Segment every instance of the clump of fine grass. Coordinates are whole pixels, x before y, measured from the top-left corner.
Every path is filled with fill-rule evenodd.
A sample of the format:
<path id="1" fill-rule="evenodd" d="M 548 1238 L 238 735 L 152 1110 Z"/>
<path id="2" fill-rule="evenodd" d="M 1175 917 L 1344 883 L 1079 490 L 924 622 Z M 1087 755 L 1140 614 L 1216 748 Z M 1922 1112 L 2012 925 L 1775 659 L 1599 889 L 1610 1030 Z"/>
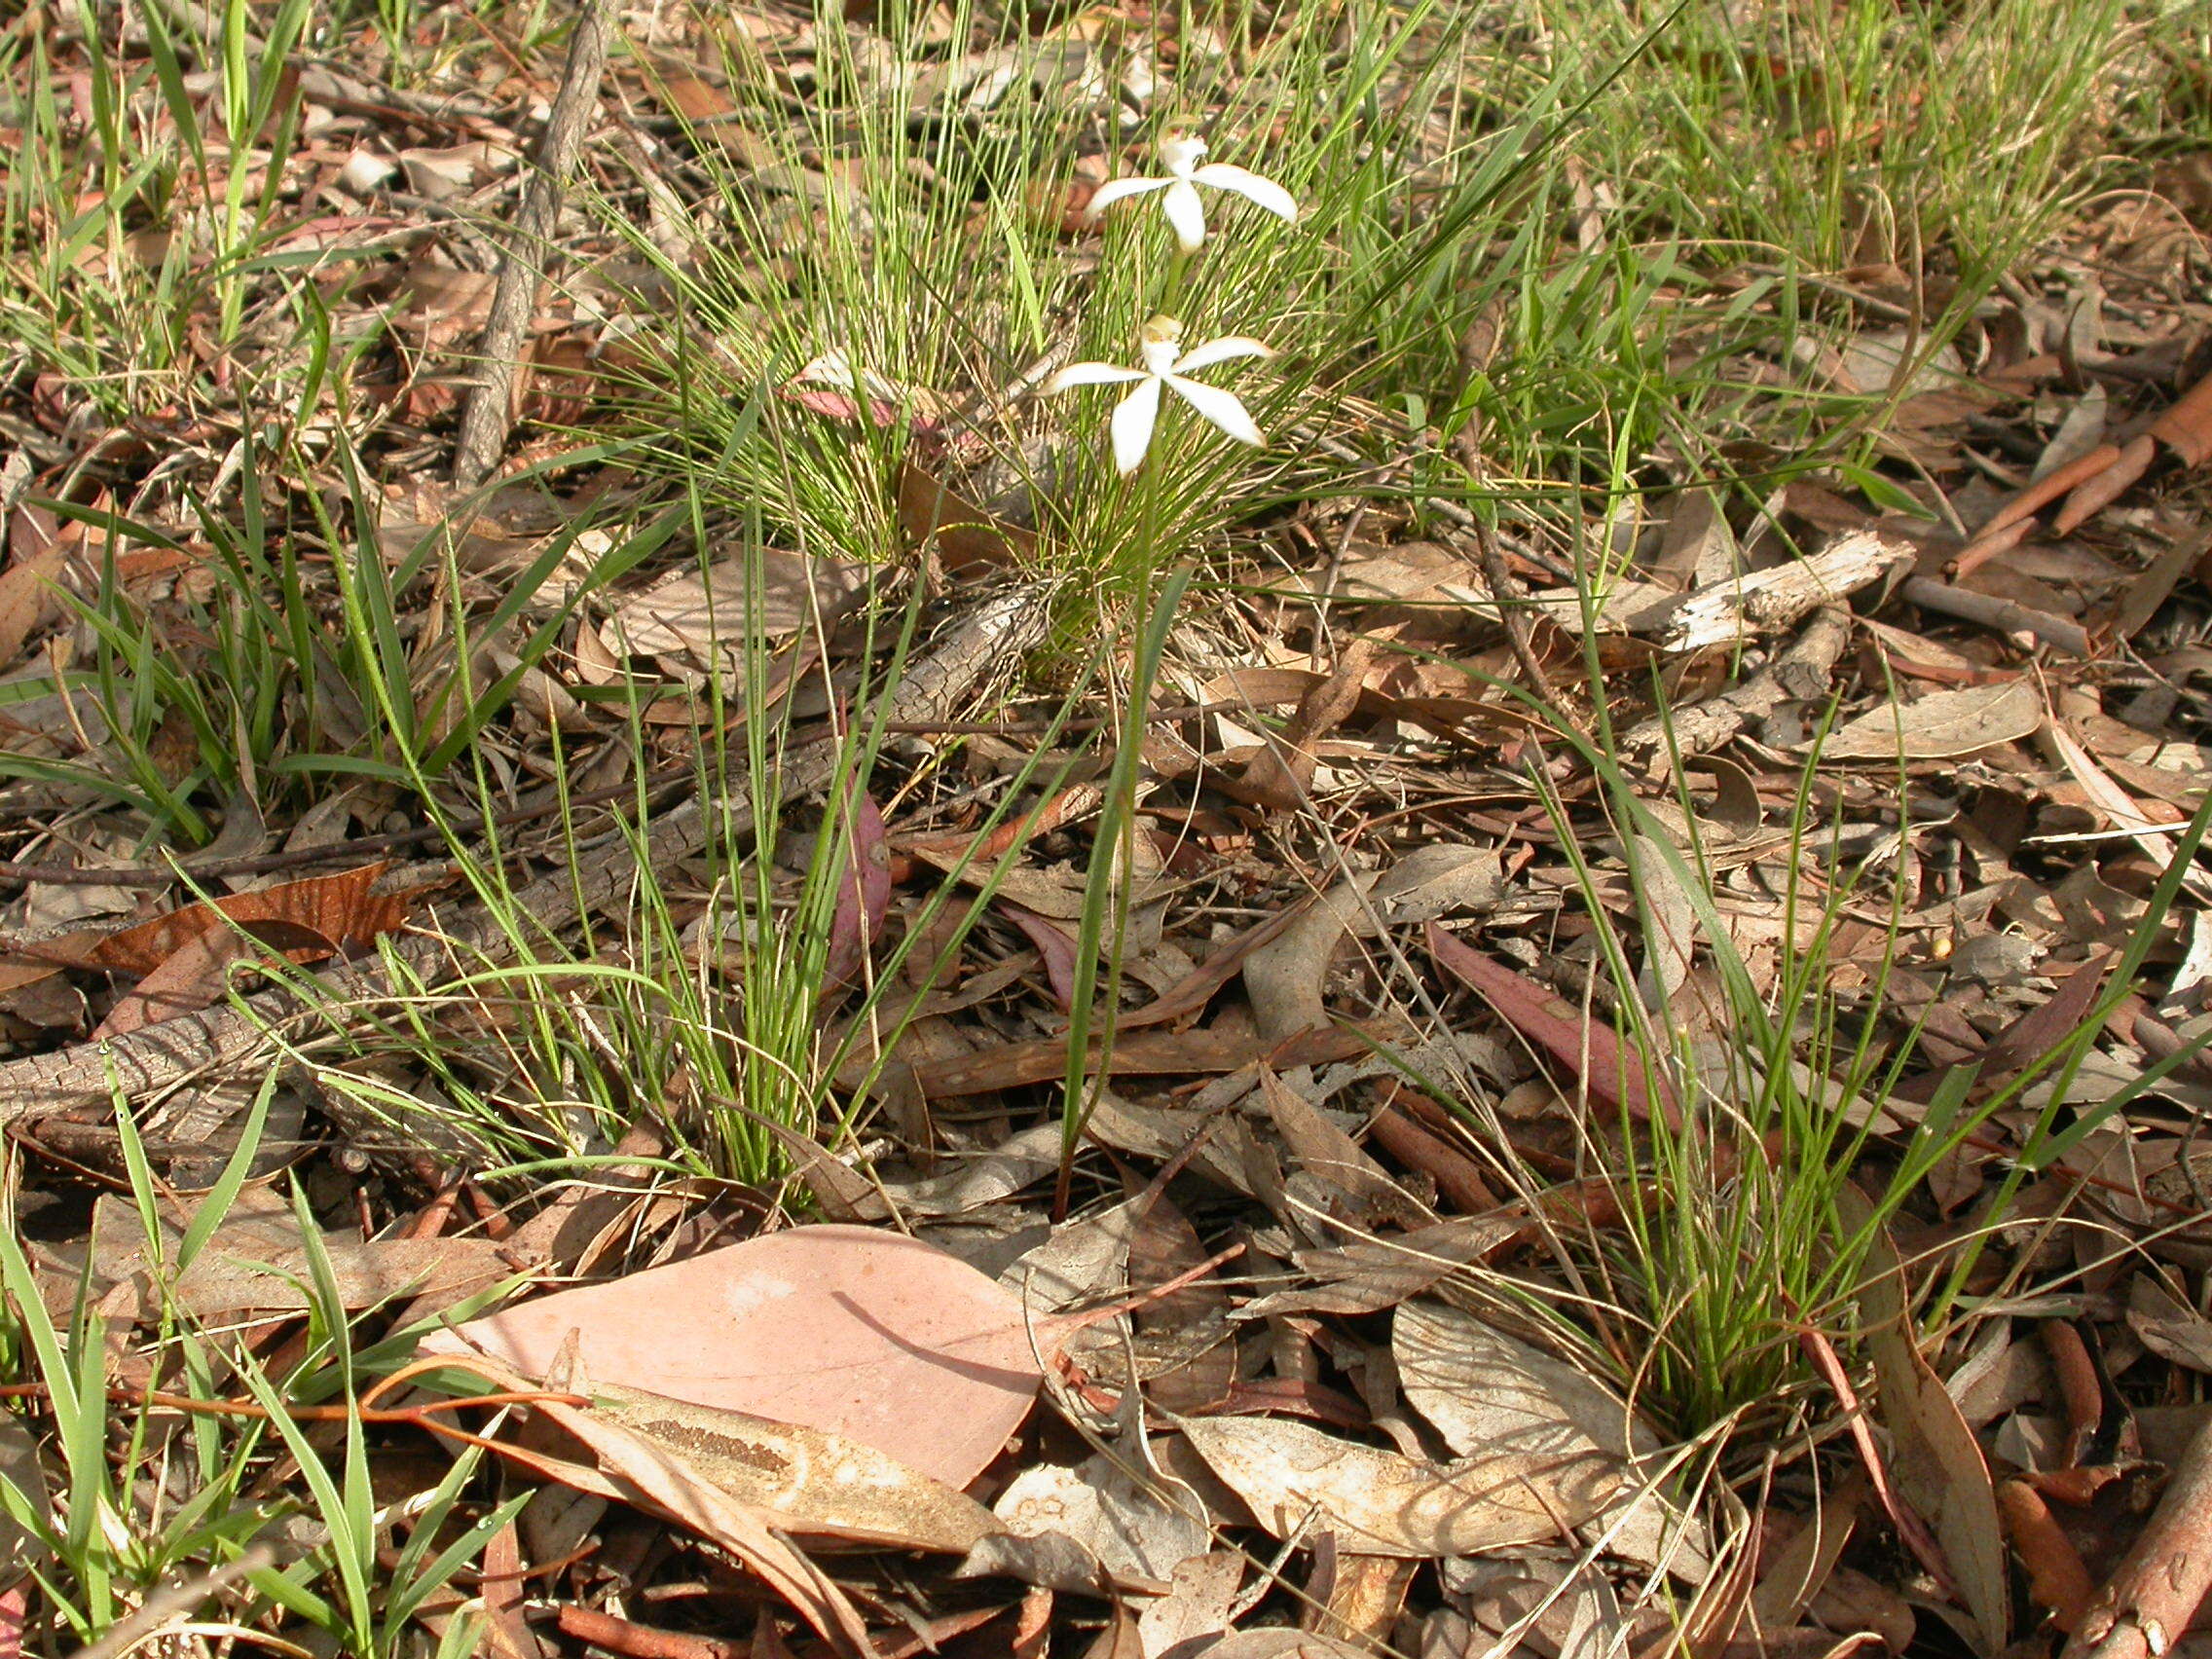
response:
<path id="1" fill-rule="evenodd" d="M 1926 1097 L 1899 1088 L 1923 1065 L 1915 1027 L 1887 1028 L 1881 1015 L 1906 912 L 1901 872 L 1885 895 L 1872 863 L 1855 862 L 1818 831 L 1813 804 L 1819 744 L 1799 774 L 1781 899 L 1782 956 L 1764 983 L 1733 941 L 1690 800 L 1681 798 L 1690 838 L 1678 843 L 1636 793 L 1603 739 L 1590 752 L 1615 819 L 1632 897 L 1630 925 L 1615 926 L 1563 804 L 1551 804 L 1592 930 L 1591 972 L 1638 1064 L 1614 1082 L 1630 1089 L 1619 1122 L 1590 1106 L 1587 1156 L 1617 1200 L 1618 1226 L 1555 1230 L 1553 1271 L 1574 1293 L 1565 1306 L 1508 1274 L 1481 1274 L 1486 1290 L 1546 1324 L 1684 1441 L 1716 1432 L 1762 1447 L 1825 1385 L 1803 1345 L 1808 1332 L 1848 1349 L 1858 1334 L 1857 1304 L 1884 1227 L 1921 1201 L 1929 1173 L 2030 1099 L 2041 1099 L 1987 1212 L 2004 1217 L 2017 1185 L 2155 1087 L 2184 1056 L 2175 1055 L 2062 1129 L 2066 1084 L 2142 971 L 2212 820 L 2212 801 L 2193 819 L 2097 1004 L 2028 1066 L 1977 1083 L 1974 1066 L 1953 1067 Z M 1685 913 L 1712 967 L 1711 1009 L 1674 1005 L 1651 965 L 1681 947 Z M 1872 908 L 1890 916 L 1874 961 L 1850 959 L 1865 982 L 1849 1000 L 1839 989 L 1838 927 Z M 1980 1240 L 1969 1239 L 1949 1263 L 1920 1313 L 1934 1328 L 1955 1321 Z M 1509 1138 L 1471 1104 L 1493 1149 Z M 1544 1183 L 1525 1173 L 1514 1184 L 1532 1194 Z"/>
<path id="2" fill-rule="evenodd" d="M 683 218 L 681 255 L 631 232 L 677 297 L 679 325 L 642 341 L 657 394 L 643 398 L 645 418 L 728 459 L 713 487 L 740 494 L 801 546 L 882 559 L 904 547 L 887 485 L 906 459 L 943 466 L 910 427 L 968 432 L 987 441 L 1049 567 L 1125 584 L 1137 507 L 1128 492 L 1071 460 L 1057 442 L 1064 414 L 1039 415 L 1027 398 L 1055 360 L 1128 360 L 1145 314 L 1168 302 L 1193 341 L 1232 332 L 1261 337 L 1280 355 L 1239 387 L 1274 440 L 1262 466 L 1192 435 L 1162 434 L 1164 521 L 1171 539 L 1193 548 L 1280 495 L 1346 468 L 1310 448 L 1346 401 L 1448 389 L 1458 333 L 1497 281 L 1478 255 L 1505 218 L 1504 197 L 1557 108 L 1554 87 L 1479 133 L 1450 131 L 1479 69 L 1478 41 L 1463 16 L 1429 4 L 1386 16 L 1356 6 L 1358 26 L 1331 34 L 1338 7 L 1310 4 L 1247 35 L 1234 15 L 1220 23 L 1224 40 L 1259 40 L 1251 55 L 1188 51 L 1138 120 L 1107 95 L 1066 95 L 1071 46 L 959 9 L 953 41 L 993 40 L 1014 90 L 987 110 L 944 112 L 932 104 L 957 59 L 901 9 L 888 9 L 875 38 L 823 26 L 805 113 L 754 133 L 776 165 L 736 167 L 709 129 L 692 139 L 716 190 L 696 203 L 659 203 Z M 1094 244 L 1071 226 L 1080 178 L 1156 170 L 1154 149 L 1172 132 L 1197 129 L 1213 155 L 1275 178 L 1305 205 L 1295 229 L 1255 216 L 1194 259 L 1186 280 L 1167 278 L 1173 244 L 1157 212 L 1116 209 Z M 755 386 L 780 385 L 832 353 L 871 389 L 874 414 L 840 428 L 780 400 L 756 441 L 728 452 L 718 410 Z M 1083 88 L 1104 89 L 1155 71 L 1147 44 L 1133 35 L 1082 48 Z M 725 58 L 730 99 L 749 112 L 768 103 L 777 71 L 741 44 Z M 914 167 L 915 132 L 933 133 L 926 171 Z"/>

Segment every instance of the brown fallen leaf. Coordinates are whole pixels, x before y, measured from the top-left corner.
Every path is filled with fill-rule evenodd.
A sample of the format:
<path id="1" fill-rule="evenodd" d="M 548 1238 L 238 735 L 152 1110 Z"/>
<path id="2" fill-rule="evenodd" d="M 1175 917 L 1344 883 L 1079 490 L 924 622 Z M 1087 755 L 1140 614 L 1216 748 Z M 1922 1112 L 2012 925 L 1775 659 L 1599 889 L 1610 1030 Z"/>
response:
<path id="1" fill-rule="evenodd" d="M 1215 780 L 1217 786 L 1253 804 L 1292 811 L 1306 801 L 1318 762 L 1311 746 L 1346 719 L 1358 701 L 1376 648 L 1371 639 L 1360 635 L 1346 646 L 1333 675 L 1302 696 L 1283 732 L 1248 763 L 1238 778 Z"/>
<path id="2" fill-rule="evenodd" d="M 2009 1582 L 1998 1507 L 1986 1461 L 1958 1406 L 1920 1350 L 1915 1324 L 1902 1293 L 1903 1269 L 1884 1230 L 1874 1231 L 1860 1287 L 1860 1309 L 1876 1371 L 1878 1415 L 1895 1444 L 1892 1471 L 1899 1493 L 1928 1521 L 1940 1544 L 1961 1600 L 1976 1625 L 1986 1655 L 2002 1652 L 2009 1637 Z M 1847 1182 L 1837 1195 L 1838 1216 L 1847 1231 L 1866 1227 L 1874 1220 L 1867 1199 Z"/>
<path id="3" fill-rule="evenodd" d="M 729 1495 L 754 1508 L 773 1511 L 786 1530 L 900 1548 L 964 1555 L 980 1539 L 1002 1530 L 990 1511 L 967 1495 L 861 1443 L 829 1431 L 669 1398 L 595 1381 L 588 1385 L 594 1408 L 663 1448 Z"/>
<path id="4" fill-rule="evenodd" d="M 194 940 L 231 924 L 284 923 L 312 932 L 346 951 L 363 947 L 405 925 L 408 907 L 406 895 L 379 895 L 373 888 L 387 866 L 383 862 L 334 875 L 307 878 L 188 905 L 105 937 L 83 952 L 82 966 L 133 976 L 149 974 Z"/>
<path id="5" fill-rule="evenodd" d="M 1024 568 L 1033 562 L 1037 547 L 1036 533 L 1005 522 L 971 502 L 921 466 L 909 461 L 903 465 L 898 482 L 897 512 L 903 536 L 908 548 L 919 548 L 935 537 L 946 574 L 956 576 L 991 569 Z"/>
<path id="6" fill-rule="evenodd" d="M 66 606 L 59 586 L 69 555 L 66 547 L 51 546 L 18 557 L 0 572 L 0 670 L 15 666 L 31 639 L 60 617 Z"/>
<path id="7" fill-rule="evenodd" d="M 276 956 L 300 966 L 327 959 L 336 947 L 314 931 L 282 921 L 240 924 L 238 930 L 211 929 L 187 941 L 118 1000 L 91 1036 L 95 1043 L 207 1007 L 221 999 L 230 986 L 232 964 L 266 962 Z"/>
<path id="8" fill-rule="evenodd" d="M 1609 1026 L 1577 1010 L 1555 993 L 1470 947 L 1432 921 L 1426 931 L 1432 956 L 1490 1002 L 1507 1023 L 1583 1080 L 1592 1097 L 1604 1104 L 1641 1118 L 1656 1105 L 1667 1124 L 1679 1126 L 1679 1110 L 1673 1089 L 1663 1078 L 1649 1087 L 1643 1061 L 1633 1046 L 1624 1044 Z"/>
<path id="9" fill-rule="evenodd" d="M 2077 1550 L 2031 1483 L 2014 1477 L 1998 1485 L 1997 1495 L 2009 1541 L 2027 1571 L 2029 1594 L 2035 1604 L 2049 1612 L 2051 1625 L 2063 1633 L 2075 1632 L 2096 1589 Z"/>

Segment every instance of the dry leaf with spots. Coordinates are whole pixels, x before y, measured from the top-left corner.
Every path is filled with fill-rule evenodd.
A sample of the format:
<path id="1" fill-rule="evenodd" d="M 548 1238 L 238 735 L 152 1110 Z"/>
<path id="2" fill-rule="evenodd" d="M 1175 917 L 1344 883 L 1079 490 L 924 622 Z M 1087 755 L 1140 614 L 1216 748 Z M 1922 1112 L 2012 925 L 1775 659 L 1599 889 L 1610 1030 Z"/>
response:
<path id="1" fill-rule="evenodd" d="M 594 1471 L 508 1443 L 496 1445 L 503 1456 L 550 1471 L 579 1488 L 645 1506 L 725 1549 L 799 1611 L 839 1652 L 856 1657 L 872 1653 L 865 1623 L 837 1584 L 777 1532 L 766 1515 L 735 1500 L 690 1468 L 678 1455 L 602 1411 L 543 1398 L 530 1407 L 582 1443 L 599 1461 Z M 535 1391 L 536 1383 L 494 1357 L 463 1351 L 455 1357 L 455 1367 L 484 1380 L 497 1389 L 519 1392 Z"/>
<path id="2" fill-rule="evenodd" d="M 1206 1518 L 1190 1493 L 1156 1478 L 1143 1478 L 1131 1470 L 1128 1457 L 1101 1453 L 1075 1466 L 1038 1463 L 1020 1471 L 993 1506 L 998 1521 L 1009 1530 L 1026 1537 L 1052 1531 L 1074 1540 L 1117 1579 L 1165 1582 L 1178 1564 L 1208 1549 L 1212 1535 Z"/>
<path id="3" fill-rule="evenodd" d="M 595 1409 L 667 1450 L 723 1492 L 749 1506 L 774 1511 L 787 1530 L 859 1542 L 963 1555 L 1001 1527 L 990 1511 L 965 1494 L 852 1439 L 831 1432 L 594 1382 L 587 1385 Z"/>

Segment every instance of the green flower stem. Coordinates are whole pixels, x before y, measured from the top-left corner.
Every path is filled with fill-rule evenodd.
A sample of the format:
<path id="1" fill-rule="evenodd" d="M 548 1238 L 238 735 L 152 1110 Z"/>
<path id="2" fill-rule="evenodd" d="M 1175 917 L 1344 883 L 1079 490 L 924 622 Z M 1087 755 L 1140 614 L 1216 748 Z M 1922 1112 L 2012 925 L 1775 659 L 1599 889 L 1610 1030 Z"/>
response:
<path id="1" fill-rule="evenodd" d="M 1189 578 L 1186 571 L 1171 575 L 1154 603 L 1153 584 L 1160 566 L 1162 483 L 1158 461 L 1149 455 L 1138 473 L 1139 518 L 1136 535 L 1137 590 L 1130 681 L 1086 882 L 1071 996 L 1069 1048 L 1063 1103 L 1063 1139 L 1052 1214 L 1064 1219 L 1069 1205 L 1072 1165 L 1086 1124 L 1107 1086 L 1116 1036 L 1129 915 L 1137 867 L 1137 785 L 1150 690 L 1157 676 L 1167 626 Z M 1094 1010 L 1100 1000 L 1107 1014 L 1098 1039 L 1094 1082 L 1090 1060 Z M 1102 949 L 1106 973 L 1098 974 Z"/>

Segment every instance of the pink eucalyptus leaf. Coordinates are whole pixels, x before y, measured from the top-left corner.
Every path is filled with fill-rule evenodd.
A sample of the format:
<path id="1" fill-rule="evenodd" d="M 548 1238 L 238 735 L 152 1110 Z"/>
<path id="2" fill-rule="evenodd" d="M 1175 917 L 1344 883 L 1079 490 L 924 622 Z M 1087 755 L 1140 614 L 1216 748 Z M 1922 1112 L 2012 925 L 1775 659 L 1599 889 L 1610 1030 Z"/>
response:
<path id="1" fill-rule="evenodd" d="M 1051 994 L 1057 1006 L 1064 1012 L 1072 1008 L 1078 946 L 1075 940 L 1056 923 L 1024 907 L 1002 900 L 998 901 L 1001 912 L 1018 927 L 1038 950 L 1045 966 Z"/>
<path id="2" fill-rule="evenodd" d="M 616 1280 L 524 1301 L 425 1340 L 425 1351 L 456 1353 L 481 1349 L 538 1379 L 552 1374 L 571 1339 L 583 1379 L 833 1432 L 871 1447 L 956 1489 L 973 1482 L 1026 1416 L 1042 1381 L 1038 1356 L 1056 1345 L 1033 1328 L 1023 1301 L 954 1256 L 904 1235 L 851 1225 L 798 1227 Z"/>

